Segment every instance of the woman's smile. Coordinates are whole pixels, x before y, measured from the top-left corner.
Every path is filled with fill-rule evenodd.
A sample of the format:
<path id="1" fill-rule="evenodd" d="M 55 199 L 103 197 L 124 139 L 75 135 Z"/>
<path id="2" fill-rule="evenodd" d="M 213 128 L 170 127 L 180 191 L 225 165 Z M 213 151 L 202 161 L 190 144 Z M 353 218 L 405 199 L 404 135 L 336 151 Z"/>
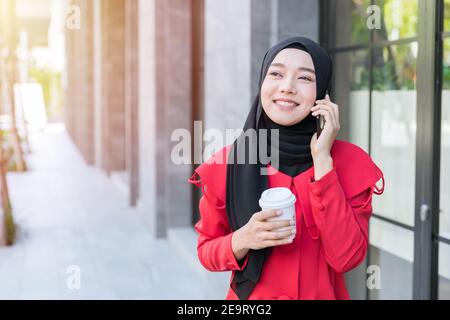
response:
<path id="1" fill-rule="evenodd" d="M 273 102 L 280 110 L 285 111 L 289 111 L 299 106 L 299 104 L 292 100 L 288 99 L 277 99 L 273 100 Z"/>

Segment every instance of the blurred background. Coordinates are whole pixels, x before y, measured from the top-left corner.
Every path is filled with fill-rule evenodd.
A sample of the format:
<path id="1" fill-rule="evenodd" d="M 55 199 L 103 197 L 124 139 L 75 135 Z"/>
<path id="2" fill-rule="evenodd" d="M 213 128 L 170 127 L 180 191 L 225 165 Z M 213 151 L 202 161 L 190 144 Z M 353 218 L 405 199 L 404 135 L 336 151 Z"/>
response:
<path id="1" fill-rule="evenodd" d="M 242 128 L 256 90 L 262 57 L 270 46 L 289 36 L 300 35 L 312 38 L 328 49 L 334 61 L 333 100 L 340 105 L 342 127 L 339 138 L 356 144 L 368 152 L 384 172 L 386 184 L 384 195 L 374 198 L 374 212 L 370 227 L 370 248 L 365 263 L 345 276 L 353 299 L 450 299 L 450 39 L 450 0 L 23 0 L 0 0 L 0 299 L 224 299 L 228 289 L 230 273 L 209 273 L 198 263 L 193 225 L 197 222 L 200 191 L 187 182 L 196 166 L 227 142 L 212 139 L 212 132 L 225 134 L 225 130 Z M 184 129 L 191 134 L 186 163 L 176 164 L 171 158 L 175 129 Z M 380 266 L 380 287 L 370 289 L 366 284 L 369 266 Z"/>

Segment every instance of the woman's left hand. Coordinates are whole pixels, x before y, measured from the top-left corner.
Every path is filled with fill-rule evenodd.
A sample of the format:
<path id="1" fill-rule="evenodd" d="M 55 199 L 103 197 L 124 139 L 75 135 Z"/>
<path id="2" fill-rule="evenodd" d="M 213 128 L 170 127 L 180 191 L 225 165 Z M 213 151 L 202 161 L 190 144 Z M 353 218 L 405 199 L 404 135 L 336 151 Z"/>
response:
<path id="1" fill-rule="evenodd" d="M 333 103 L 330 99 L 329 95 L 327 94 L 325 100 L 316 100 L 316 106 L 311 108 L 312 114 L 314 116 L 323 115 L 325 119 L 325 124 L 318 140 L 317 138 L 317 133 L 314 134 L 311 140 L 311 144 L 310 145 L 313 158 L 324 156 L 330 156 L 331 148 L 335 140 L 340 129 L 339 114 L 339 109 L 337 104 Z"/>

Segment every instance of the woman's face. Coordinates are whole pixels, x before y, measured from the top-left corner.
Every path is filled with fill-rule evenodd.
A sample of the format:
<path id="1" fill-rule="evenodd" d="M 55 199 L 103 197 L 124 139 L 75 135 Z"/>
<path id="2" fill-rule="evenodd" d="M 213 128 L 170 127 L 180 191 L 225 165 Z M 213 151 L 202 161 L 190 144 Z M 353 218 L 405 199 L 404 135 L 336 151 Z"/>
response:
<path id="1" fill-rule="evenodd" d="M 287 48 L 279 52 L 269 67 L 261 88 L 261 101 L 264 110 L 271 120 L 280 125 L 288 126 L 296 124 L 306 118 L 310 112 L 311 107 L 314 106 L 316 98 L 316 81 L 313 61 L 308 52 L 292 48 Z"/>

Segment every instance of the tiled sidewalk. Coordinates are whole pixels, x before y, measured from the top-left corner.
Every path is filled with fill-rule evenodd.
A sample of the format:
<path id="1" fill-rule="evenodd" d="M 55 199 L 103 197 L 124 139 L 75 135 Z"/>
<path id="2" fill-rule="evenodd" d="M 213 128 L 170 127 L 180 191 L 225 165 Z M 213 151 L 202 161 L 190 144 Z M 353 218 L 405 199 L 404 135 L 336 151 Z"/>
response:
<path id="1" fill-rule="evenodd" d="M 30 136 L 33 151 L 26 160 L 31 170 L 25 173 L 8 173 L 8 180 L 15 221 L 19 227 L 17 243 L 9 248 L 0 248 L 0 299 L 210 299 L 205 281 L 182 260 L 167 240 L 154 239 L 145 227 L 136 210 L 128 207 L 124 194 L 99 170 L 86 165 L 65 132 L 53 125 L 44 132 Z M 67 284 L 70 276 L 67 272 L 70 265 L 80 267 L 80 289 L 70 290 Z"/>

